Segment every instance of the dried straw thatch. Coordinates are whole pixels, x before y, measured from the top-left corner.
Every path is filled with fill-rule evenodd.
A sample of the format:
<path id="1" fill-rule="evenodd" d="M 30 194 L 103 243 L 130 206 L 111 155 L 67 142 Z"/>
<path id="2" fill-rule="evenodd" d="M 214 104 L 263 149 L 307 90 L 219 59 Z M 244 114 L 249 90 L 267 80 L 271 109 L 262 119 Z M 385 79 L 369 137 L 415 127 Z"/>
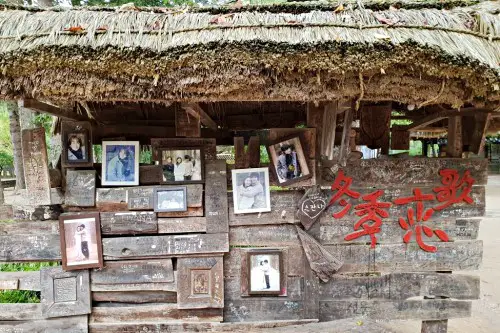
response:
<path id="1" fill-rule="evenodd" d="M 425 9 L 422 1 L 406 1 L 397 8 L 385 6 L 375 7 L 344 4 L 343 8 L 322 4 L 318 6 L 294 4 L 280 12 L 259 9 L 259 7 L 186 11 L 161 9 L 124 11 L 104 9 L 52 10 L 7 10 L 0 12 L 0 97 L 31 97 L 55 100 L 205 100 L 325 100 L 345 97 L 372 100 L 392 100 L 420 105 L 444 103 L 457 107 L 466 103 L 485 104 L 498 104 L 500 97 L 500 33 L 499 2 L 486 2 L 473 6 L 444 10 L 435 5 Z"/>

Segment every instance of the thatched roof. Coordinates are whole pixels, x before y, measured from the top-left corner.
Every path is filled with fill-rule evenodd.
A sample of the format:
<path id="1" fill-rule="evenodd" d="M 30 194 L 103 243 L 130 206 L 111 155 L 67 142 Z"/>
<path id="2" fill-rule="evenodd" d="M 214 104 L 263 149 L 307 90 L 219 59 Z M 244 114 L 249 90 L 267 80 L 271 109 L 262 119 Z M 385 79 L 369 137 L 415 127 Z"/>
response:
<path id="1" fill-rule="evenodd" d="M 467 1 L 433 1 L 426 7 L 423 1 L 398 1 L 368 2 L 363 9 L 354 2 L 344 2 L 343 8 L 329 4 L 299 4 L 279 5 L 281 12 L 265 7 L 224 8 L 184 11 L 176 9 L 157 9 L 123 11 L 106 9 L 47 10 L 9 9 L 0 12 L 0 98 L 31 97 L 50 100 L 142 100 L 149 101 L 172 100 L 208 101 L 225 100 L 326 100 L 344 97 L 371 100 L 392 100 L 420 105 L 443 103 L 457 107 L 466 103 L 483 104 L 498 104 L 500 100 L 500 7 L 498 2 L 484 2 L 474 6 L 445 9 L 438 8 L 468 5 Z"/>

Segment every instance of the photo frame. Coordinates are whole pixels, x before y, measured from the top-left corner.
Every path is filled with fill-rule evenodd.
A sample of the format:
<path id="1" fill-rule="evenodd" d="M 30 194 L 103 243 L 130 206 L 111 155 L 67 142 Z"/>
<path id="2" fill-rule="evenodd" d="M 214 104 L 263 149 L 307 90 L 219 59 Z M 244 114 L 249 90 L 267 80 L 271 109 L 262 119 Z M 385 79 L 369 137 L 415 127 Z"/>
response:
<path id="1" fill-rule="evenodd" d="M 276 176 L 279 186 L 286 186 L 312 177 L 312 174 L 307 163 L 307 159 L 304 153 L 299 135 L 280 139 L 267 146 L 269 156 L 271 160 L 270 169 L 271 167 Z"/>
<path id="2" fill-rule="evenodd" d="M 139 141 L 102 141 L 102 163 L 101 184 L 109 186 L 134 186 L 139 185 Z"/>
<path id="3" fill-rule="evenodd" d="M 247 251 L 247 277 L 248 295 L 274 295 L 279 296 L 282 292 L 284 276 L 283 255 L 283 251 L 276 249 L 257 249 Z"/>
<path id="4" fill-rule="evenodd" d="M 205 179 L 205 171 L 204 150 L 203 146 L 195 146 L 191 147 L 181 147 L 163 148 L 159 149 L 159 162 L 162 168 L 162 179 L 161 184 L 189 184 L 204 183 Z"/>
<path id="5" fill-rule="evenodd" d="M 93 154 L 92 131 L 90 122 L 82 121 L 78 122 L 68 121 L 63 121 L 61 125 L 61 137 L 62 143 L 61 164 L 65 167 L 88 167 L 93 166 Z"/>
<path id="6" fill-rule="evenodd" d="M 162 187 L 154 189 L 154 212 L 180 212 L 187 211 L 187 186 L 180 186 L 178 187 Z"/>
<path id="7" fill-rule="evenodd" d="M 63 269 L 66 271 L 90 268 L 102 268 L 103 264 L 102 245 L 100 219 L 99 213 L 86 213 L 84 214 L 64 214 L 59 217 L 59 225 L 62 262 Z"/>
<path id="8" fill-rule="evenodd" d="M 235 215 L 236 214 L 267 212 L 271 211 L 270 195 L 269 168 L 251 168 L 249 169 L 236 169 L 232 170 L 233 202 Z"/>

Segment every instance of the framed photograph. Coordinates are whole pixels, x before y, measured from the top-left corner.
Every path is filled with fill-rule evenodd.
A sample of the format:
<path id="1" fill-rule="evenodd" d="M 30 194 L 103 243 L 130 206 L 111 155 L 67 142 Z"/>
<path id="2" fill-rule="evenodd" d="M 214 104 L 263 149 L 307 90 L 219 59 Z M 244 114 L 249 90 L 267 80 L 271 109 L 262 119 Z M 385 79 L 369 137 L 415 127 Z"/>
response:
<path id="1" fill-rule="evenodd" d="M 101 185 L 122 186 L 128 186 L 139 185 L 139 141 L 103 141 L 102 146 L 102 168 Z"/>
<path id="2" fill-rule="evenodd" d="M 163 173 L 163 184 L 175 184 L 202 183 L 204 180 L 204 153 L 202 147 L 189 147 L 177 148 L 179 149 L 171 148 L 167 148 L 161 149 L 161 162 Z"/>
<path id="3" fill-rule="evenodd" d="M 60 240 L 61 244 L 62 264 L 64 270 L 73 270 L 91 268 L 99 268 L 103 267 L 102 245 L 99 213 L 84 213 L 86 214 L 64 215 L 60 215 L 59 220 Z"/>
<path id="4" fill-rule="evenodd" d="M 280 295 L 282 288 L 283 271 L 282 256 L 282 251 L 278 250 L 262 250 L 252 250 L 247 252 L 247 258 L 248 272 L 247 276 L 248 280 L 248 295 Z"/>
<path id="5" fill-rule="evenodd" d="M 233 201 L 235 214 L 250 213 L 267 212 L 271 211 L 270 195 L 269 176 L 268 168 L 252 168 L 250 169 L 240 169 L 232 170 Z"/>
<path id="6" fill-rule="evenodd" d="M 93 165 L 92 148 L 92 137 L 91 126 L 89 122 L 79 122 L 63 121 L 61 126 L 62 154 L 61 153 L 62 161 L 62 165 L 66 167 L 85 167 Z"/>
<path id="7" fill-rule="evenodd" d="M 174 212 L 187 211 L 187 186 L 183 186 L 179 187 L 172 187 L 154 188 L 154 212 Z"/>
<path id="8" fill-rule="evenodd" d="M 300 140 L 298 136 L 286 139 L 281 139 L 280 141 L 268 146 L 268 151 L 272 161 L 271 167 L 272 167 L 277 177 L 280 186 L 285 186 L 312 177 L 307 164 L 307 160 L 304 154 Z"/>

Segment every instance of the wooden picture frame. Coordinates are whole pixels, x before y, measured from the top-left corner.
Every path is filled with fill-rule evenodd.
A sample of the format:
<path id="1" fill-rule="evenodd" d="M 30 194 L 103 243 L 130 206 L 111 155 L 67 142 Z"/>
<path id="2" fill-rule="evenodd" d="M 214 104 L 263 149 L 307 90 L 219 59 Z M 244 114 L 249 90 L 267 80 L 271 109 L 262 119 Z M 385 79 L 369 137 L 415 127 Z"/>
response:
<path id="1" fill-rule="evenodd" d="M 91 123 L 87 121 L 81 121 L 77 122 L 73 121 L 63 121 L 61 125 L 61 138 L 62 144 L 61 163 L 63 167 L 89 167 L 93 166 L 93 154 L 92 131 Z M 77 145 L 79 149 L 75 149 Z"/>
<path id="2" fill-rule="evenodd" d="M 177 187 L 164 187 L 154 188 L 153 200 L 154 204 L 154 212 L 182 212 L 187 211 L 187 186 L 179 186 Z M 170 196 L 164 194 L 165 198 L 160 199 L 160 195 L 166 192 L 176 192 L 174 196 L 174 193 Z M 163 201 L 168 198 L 174 199 L 169 203 Z M 183 194 L 181 198 L 179 198 L 179 194 Z"/>
<path id="3" fill-rule="evenodd" d="M 247 275 L 248 295 L 274 295 L 278 296 L 282 293 L 282 289 L 284 285 L 283 251 L 276 249 L 257 249 L 247 251 Z"/>
<path id="4" fill-rule="evenodd" d="M 60 267 L 47 267 L 40 270 L 41 303 L 42 309 L 42 314 L 44 318 L 64 317 L 80 315 L 85 315 L 91 313 L 91 302 L 90 279 L 90 275 L 88 270 L 83 270 L 72 272 L 66 272 Z"/>
<path id="5" fill-rule="evenodd" d="M 102 268 L 103 264 L 102 245 L 100 219 L 100 215 L 97 211 L 96 213 L 70 214 L 62 214 L 59 218 L 59 227 L 61 248 L 62 262 L 63 269 L 66 271 L 90 268 Z"/>
<path id="6" fill-rule="evenodd" d="M 280 139 L 267 146 L 268 153 L 271 161 L 270 167 L 273 171 L 277 179 L 279 186 L 287 186 L 312 177 L 312 174 L 307 163 L 307 159 L 304 153 L 299 135 L 292 136 Z M 289 165 L 286 157 L 287 155 L 291 156 L 290 165 Z M 279 150 L 281 154 L 277 154 Z"/>
<path id="7" fill-rule="evenodd" d="M 270 192 L 269 169 L 265 167 L 263 168 L 237 169 L 231 170 L 232 174 L 232 183 L 234 210 L 235 214 L 271 212 Z M 253 188 L 260 185 L 261 191 L 253 190 Z"/>
<path id="8" fill-rule="evenodd" d="M 205 182 L 205 171 L 204 146 L 192 146 L 190 147 L 163 147 L 159 149 L 159 162 L 162 168 L 162 177 L 161 184 L 179 185 L 182 184 L 197 184 Z"/>
<path id="9" fill-rule="evenodd" d="M 135 186 L 139 185 L 139 141 L 102 141 L 102 163 L 101 184 L 109 186 Z"/>

